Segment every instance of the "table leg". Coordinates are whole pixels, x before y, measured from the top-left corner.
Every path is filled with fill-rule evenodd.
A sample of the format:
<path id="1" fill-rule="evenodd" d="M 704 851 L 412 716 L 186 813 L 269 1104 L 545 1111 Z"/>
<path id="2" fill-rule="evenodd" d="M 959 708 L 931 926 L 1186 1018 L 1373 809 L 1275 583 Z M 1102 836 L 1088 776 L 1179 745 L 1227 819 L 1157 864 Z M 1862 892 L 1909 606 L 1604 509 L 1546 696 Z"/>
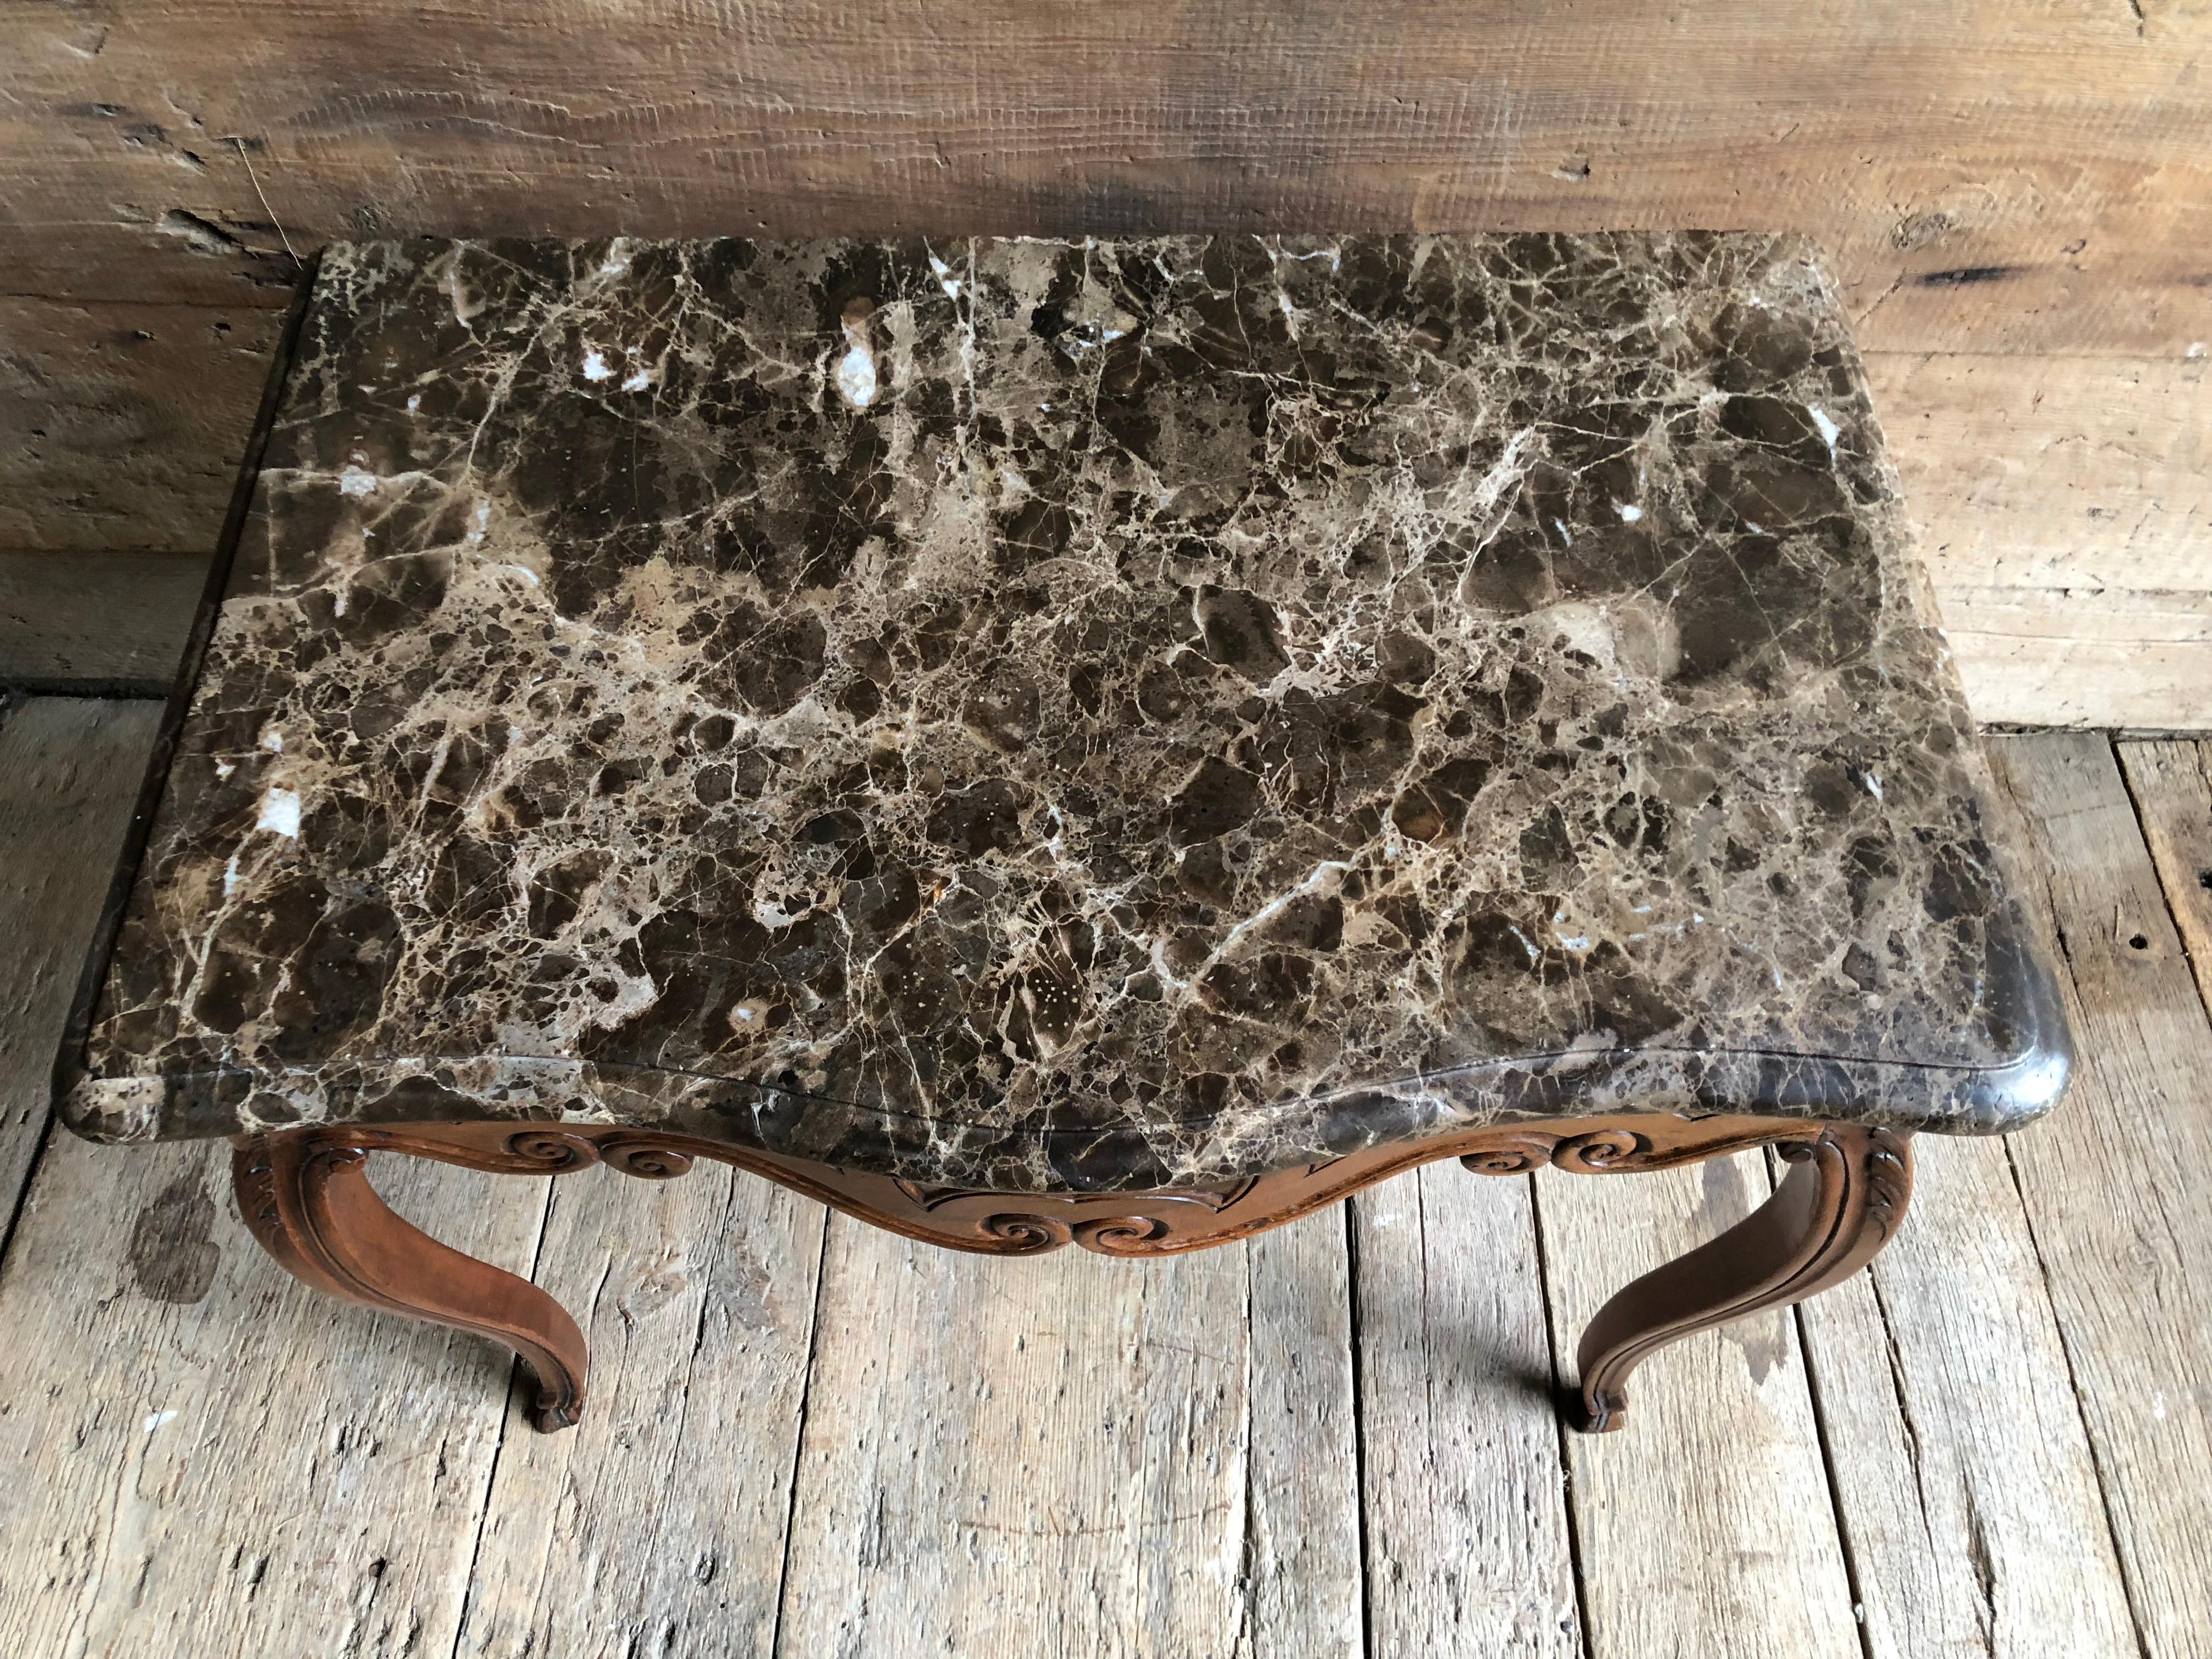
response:
<path id="1" fill-rule="evenodd" d="M 1911 1167 L 1907 1133 L 1841 1123 L 1827 1125 L 1817 1139 L 1785 1144 L 1778 1150 L 1794 1166 L 1768 1202 L 1720 1237 L 1636 1280 L 1611 1298 L 1593 1319 L 1579 1347 L 1580 1395 L 1577 1428 L 1600 1433 L 1623 1426 L 1627 1376 L 1641 1361 L 1667 1344 L 1758 1311 L 1795 1304 L 1850 1276 L 1869 1262 L 1901 1224 L 1910 1198 Z"/>
<path id="2" fill-rule="evenodd" d="M 277 1133 L 243 1139 L 235 1148 L 232 1174 L 241 1213 L 258 1239 L 275 1259 L 307 1285 L 345 1299 L 489 1337 L 519 1353 L 534 1372 L 538 1386 L 532 1414 L 538 1428 L 549 1431 L 574 1425 L 580 1413 L 587 1364 L 586 1340 L 573 1319 L 552 1297 L 527 1281 L 441 1244 L 392 1212 L 374 1193 L 365 1175 L 369 1153 L 359 1147 L 321 1142 L 310 1134 Z"/>

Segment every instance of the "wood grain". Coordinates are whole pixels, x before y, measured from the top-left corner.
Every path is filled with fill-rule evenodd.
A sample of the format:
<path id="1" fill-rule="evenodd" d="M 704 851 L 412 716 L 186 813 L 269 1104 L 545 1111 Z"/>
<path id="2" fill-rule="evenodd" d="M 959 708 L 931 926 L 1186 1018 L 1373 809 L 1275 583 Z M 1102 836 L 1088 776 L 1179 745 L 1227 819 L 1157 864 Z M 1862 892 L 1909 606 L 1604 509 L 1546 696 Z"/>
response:
<path id="1" fill-rule="evenodd" d="M 2212 729 L 2212 365 L 2202 355 L 2160 362 L 2088 356 L 1913 356 L 1875 353 L 1868 357 L 1869 378 L 1969 697 L 1979 718 L 1996 724 Z"/>
<path id="2" fill-rule="evenodd" d="M 9 1333 L 0 1433 L 1 1653 L 127 1659 L 149 1654 L 250 1659 L 266 1655 L 446 1654 L 453 1650 L 506 1404 L 496 1380 L 510 1372 L 509 1358 L 477 1340 L 331 1303 L 293 1282 L 256 1247 L 224 1200 L 226 1147 L 219 1144 L 118 1152 L 60 1134 L 40 1163 L 27 1209 L 0 1271 L 0 1322 Z M 472 1254 L 527 1267 L 544 1209 L 544 1182 L 407 1165 L 390 1179 L 389 1197 Z"/>
<path id="3" fill-rule="evenodd" d="M 2102 1659 L 2136 1659 L 2134 1634 L 2088 1443 L 2037 1257 L 2002 1142 L 1925 1135 L 1915 1138 L 1916 1188 L 1911 1216 L 1869 1272 L 1799 1305 L 1797 1311 L 1871 1659 L 2022 1659 L 2057 1651 Z"/>
<path id="4" fill-rule="evenodd" d="M 594 1653 L 771 1655 L 823 1237 L 823 1207 L 742 1171 L 707 1165 L 682 1181 L 648 1184 L 593 1170 L 556 1186 L 538 1259 L 538 1282 L 574 1311 L 592 1347 L 592 1405 L 578 1428 L 553 1437 L 516 1431 L 504 1441 L 489 1491 L 458 1654 L 486 1659 Z"/>
<path id="5" fill-rule="evenodd" d="M 2212 358 L 2142 360 L 2065 355 L 2030 357 L 1874 354 L 1868 358 L 1869 385 L 1933 579 L 1945 592 L 1982 589 L 2091 597 L 2110 591 L 2204 594 L 2212 585 L 2204 548 L 2212 534 Z"/>
<path id="6" fill-rule="evenodd" d="M 2149 732 L 2212 729 L 2212 593 L 1971 588 L 1938 592 L 1950 642 L 1972 708 L 1984 724 L 2131 730 Z"/>
<path id="7" fill-rule="evenodd" d="M 48 1121 L 52 1072 L 62 1031 L 159 722 L 160 704 L 35 697 L 0 713 L 0 1230 L 12 1213 Z"/>
<path id="8" fill-rule="evenodd" d="M 298 252 L 328 240 L 412 234 L 760 234 L 1758 226 L 1807 231 L 1827 243 L 1872 362 L 1975 710 L 1984 721 L 2212 729 L 2212 585 L 2203 559 L 2212 278 L 2212 139 L 2199 83 L 2212 23 L 2202 0 L 2054 0 L 2045 4 L 1679 7 L 1664 0 L 1283 10 L 1255 0 L 1042 7 L 1005 0 L 805 0 L 653 9 L 629 0 L 502 0 L 399 9 L 380 0 L 156 0 L 138 6 L 16 7 L 0 17 L 9 97 L 1 101 L 0 547 L 204 552 L 210 545 Z"/>
<path id="9" fill-rule="evenodd" d="M 1262 1622 L 1276 1597 L 1254 1594 L 1248 1563 L 1257 1472 L 1277 1467 L 1291 1449 L 1254 1453 L 1250 1439 L 1281 1424 L 1278 1410 L 1255 1411 L 1250 1255 L 1261 1241 L 1135 1265 L 1070 1251 L 1019 1261 L 969 1258 L 908 1243 L 839 1216 L 831 1220 L 809 1407 L 799 1464 L 780 1651 L 878 1656 L 1030 1651 L 1105 1656 L 1289 1651 Z M 1296 1455 L 1348 1465 L 1350 1413 L 1343 1407 L 1300 1433 Z M 1309 1590 L 1341 1596 L 1343 1580 Z"/>
<path id="10" fill-rule="evenodd" d="M 2143 1650 L 2154 1659 L 2197 1654 L 2212 1622 L 2212 1540 L 2203 1528 L 2199 1471 L 2212 1466 L 2212 1366 L 2202 1335 L 2212 1324 L 2212 1228 L 2206 1227 L 2201 1188 L 2212 1160 L 2212 1022 L 2191 979 L 2110 744 L 2087 736 L 2002 739 L 1993 744 L 2002 794 L 1996 829 L 2040 875 L 2028 890 L 2061 945 L 2060 982 L 2075 1022 L 2079 1058 L 2075 1087 L 2052 1116 L 2008 1143 L 2094 1454 Z"/>
<path id="11" fill-rule="evenodd" d="M 215 545 L 279 332 L 282 313 L 257 306 L 58 301 L 0 293 L 0 549 L 207 553 Z"/>
<path id="12" fill-rule="evenodd" d="M 1452 1165 L 1432 1165 L 1354 1199 L 1364 1504 L 1373 1654 L 1509 1654 L 1573 1659 L 1584 1652 L 1572 1577 L 1559 1428 L 1552 1406 L 1553 1372 L 1528 1179 L 1487 1181 Z"/>
<path id="13" fill-rule="evenodd" d="M 1354 1291 L 1343 1210 L 1339 1208 L 1248 1242 L 1250 1349 L 1244 1558 L 1239 1579 L 1247 1607 L 1231 1652 L 1263 1659 L 1276 1656 L 1352 1654 L 1360 1650 L 1364 1625 L 1360 1439 L 1352 1325 Z"/>
<path id="14" fill-rule="evenodd" d="M 1876 346 L 1897 349 L 2114 350 L 2172 356 L 2209 335 L 2202 251 L 2212 205 L 2212 133 L 2196 116 L 2208 20 L 2198 5 L 2059 0 L 2029 9 L 1986 0 L 1933 9 L 1885 0 L 1811 15 L 1790 6 L 1684 9 L 1656 0 L 1289 11 L 1250 0 L 1064 8 L 971 0 L 918 10 L 882 0 L 808 0 L 678 9 L 511 0 L 398 10 L 362 0 L 301 9 L 270 0 L 173 0 L 134 8 L 18 9 L 6 24 L 17 65 L 0 118 L 12 291 L 71 299 L 250 301 L 283 279 L 286 241 L 424 232 L 828 234 L 1308 227 L 1442 228 L 1768 225 L 1814 231 L 1832 243 Z"/>
<path id="15" fill-rule="evenodd" d="M 1610 1656 L 1683 1652 L 1682 1631 L 1727 1632 L 1730 1659 L 1856 1659 L 1862 1652 L 1845 1562 L 1793 1321 L 1777 1310 L 1686 1340 L 1656 1356 L 1637 1373 L 1630 1433 L 1570 1437 L 1567 1446 L 1570 1486 L 1592 1650 Z M 1757 1154 L 1617 1179 L 1544 1174 L 1535 1177 L 1553 1344 L 1565 1355 L 1590 1317 L 1616 1289 L 1734 1225 L 1766 1197 L 1771 1187 Z M 1670 1455 L 1656 1460 L 1636 1449 L 1649 1439 L 1666 1442 Z"/>
<path id="16" fill-rule="evenodd" d="M 83 552 L 54 553 L 0 551 L 0 681 L 40 690 L 166 697 L 173 684 L 207 571 L 205 558 L 192 555 Z"/>
<path id="17" fill-rule="evenodd" d="M 2212 742 L 2121 743 L 2117 749 L 2151 858 L 2200 991 L 2209 1008 L 2212 1006 Z"/>

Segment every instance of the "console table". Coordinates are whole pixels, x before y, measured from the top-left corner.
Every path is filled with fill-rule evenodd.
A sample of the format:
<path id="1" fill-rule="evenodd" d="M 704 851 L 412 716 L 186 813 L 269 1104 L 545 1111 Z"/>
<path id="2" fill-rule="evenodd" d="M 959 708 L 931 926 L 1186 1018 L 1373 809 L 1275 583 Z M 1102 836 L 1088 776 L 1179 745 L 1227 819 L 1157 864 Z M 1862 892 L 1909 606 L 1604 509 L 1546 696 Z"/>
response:
<path id="1" fill-rule="evenodd" d="M 720 1158 L 916 1239 L 1012 1256 L 1065 1245 L 1139 1258 L 1244 1237 L 1431 1159 L 1485 1173 L 1637 1171 L 1770 1145 L 1791 1167 L 1763 1209 L 1608 1303 L 1580 1346 L 1580 1425 L 1617 1426 L 1632 1367 L 1680 1335 L 1809 1295 L 1864 1265 L 1904 1218 L 1913 1133 L 2004 1133 L 2052 1106 L 2067 1078 L 2068 1034 L 1984 823 L 1986 781 L 1832 284 L 1803 242 L 1758 234 L 817 242 L 401 242 L 328 248 L 296 313 L 59 1072 L 65 1121 L 107 1143 L 232 1137 L 243 1216 L 276 1260 L 323 1291 L 502 1340 L 535 1371 L 540 1427 L 576 1421 L 586 1366 L 578 1328 L 542 1291 L 431 1241 L 381 1205 L 363 1171 L 380 1151 L 536 1174 L 599 1164 L 653 1180 Z"/>

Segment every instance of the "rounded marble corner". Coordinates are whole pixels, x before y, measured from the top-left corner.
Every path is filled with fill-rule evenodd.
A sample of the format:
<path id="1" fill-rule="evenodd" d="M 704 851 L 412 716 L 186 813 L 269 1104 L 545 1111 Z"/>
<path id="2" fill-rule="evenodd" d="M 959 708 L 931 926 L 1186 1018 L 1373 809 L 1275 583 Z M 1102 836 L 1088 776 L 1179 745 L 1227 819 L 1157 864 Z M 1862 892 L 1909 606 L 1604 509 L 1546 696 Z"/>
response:
<path id="1" fill-rule="evenodd" d="M 2075 1054 L 2071 1029 L 2062 1011 L 2053 1009 L 2051 1019 L 2039 1029 L 2034 1041 L 2011 1066 L 1988 1077 L 1982 1089 L 1985 1110 L 2000 1121 L 2000 1133 L 2024 1127 L 2049 1114 L 2058 1105 L 2071 1085 Z"/>
<path id="2" fill-rule="evenodd" d="M 162 1110 L 171 1093 L 167 1080 L 159 1075 L 133 1075 L 112 1078 L 79 1074 L 71 1081 L 58 1084 L 54 1096 L 56 1116 L 65 1128 L 84 1139 L 98 1144 L 118 1145 L 143 1143 L 159 1138 Z"/>
<path id="3" fill-rule="evenodd" d="M 1959 1092 L 1962 1129 L 2002 1135 L 2026 1127 L 2055 1110 L 2071 1084 L 2076 1052 L 2070 1023 L 2049 971 L 2032 957 L 2024 957 L 2023 1007 L 2015 1028 L 2019 1035 L 2011 1060 L 1975 1072 Z"/>

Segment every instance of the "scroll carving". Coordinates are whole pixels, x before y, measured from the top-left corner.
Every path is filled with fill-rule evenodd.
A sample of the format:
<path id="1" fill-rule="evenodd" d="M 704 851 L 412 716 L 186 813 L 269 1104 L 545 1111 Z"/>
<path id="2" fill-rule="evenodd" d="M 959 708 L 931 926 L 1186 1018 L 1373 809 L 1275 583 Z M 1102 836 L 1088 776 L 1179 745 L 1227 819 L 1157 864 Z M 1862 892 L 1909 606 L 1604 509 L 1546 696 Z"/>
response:
<path id="1" fill-rule="evenodd" d="M 1475 1173 L 1515 1176 L 1548 1166 L 1587 1175 L 1660 1169 L 1768 1145 L 1779 1145 L 1786 1158 L 1808 1145 L 1820 1132 L 1819 1123 L 1767 1120 L 1717 1117 L 1697 1121 L 1710 1127 L 1709 1132 L 1660 1139 L 1639 1129 L 1623 1125 L 1577 1133 L 1509 1132 L 1492 1138 L 1480 1151 L 1462 1155 L 1462 1165 Z M 1672 1125 L 1684 1120 L 1662 1120 Z"/>
<path id="2" fill-rule="evenodd" d="M 644 1180 L 676 1179 L 705 1158 L 747 1170 L 914 1239 L 987 1254 L 1030 1256 L 1073 1245 L 1106 1255 L 1144 1258 L 1230 1242 L 1306 1214 L 1419 1164 L 1455 1156 L 1474 1172 L 1510 1176 L 1547 1167 L 1592 1174 L 1661 1168 L 1776 1142 L 1791 1157 L 1820 1133 L 1820 1122 L 1734 1115 L 1693 1119 L 1648 1115 L 1484 1127 L 1420 1143 L 1369 1149 L 1222 1184 L 1142 1191 L 1029 1194 L 951 1187 L 844 1170 L 729 1143 L 625 1126 L 564 1122 L 348 1126 L 290 1132 L 313 1140 L 316 1157 L 388 1149 L 493 1171 L 560 1175 L 600 1164 Z"/>

